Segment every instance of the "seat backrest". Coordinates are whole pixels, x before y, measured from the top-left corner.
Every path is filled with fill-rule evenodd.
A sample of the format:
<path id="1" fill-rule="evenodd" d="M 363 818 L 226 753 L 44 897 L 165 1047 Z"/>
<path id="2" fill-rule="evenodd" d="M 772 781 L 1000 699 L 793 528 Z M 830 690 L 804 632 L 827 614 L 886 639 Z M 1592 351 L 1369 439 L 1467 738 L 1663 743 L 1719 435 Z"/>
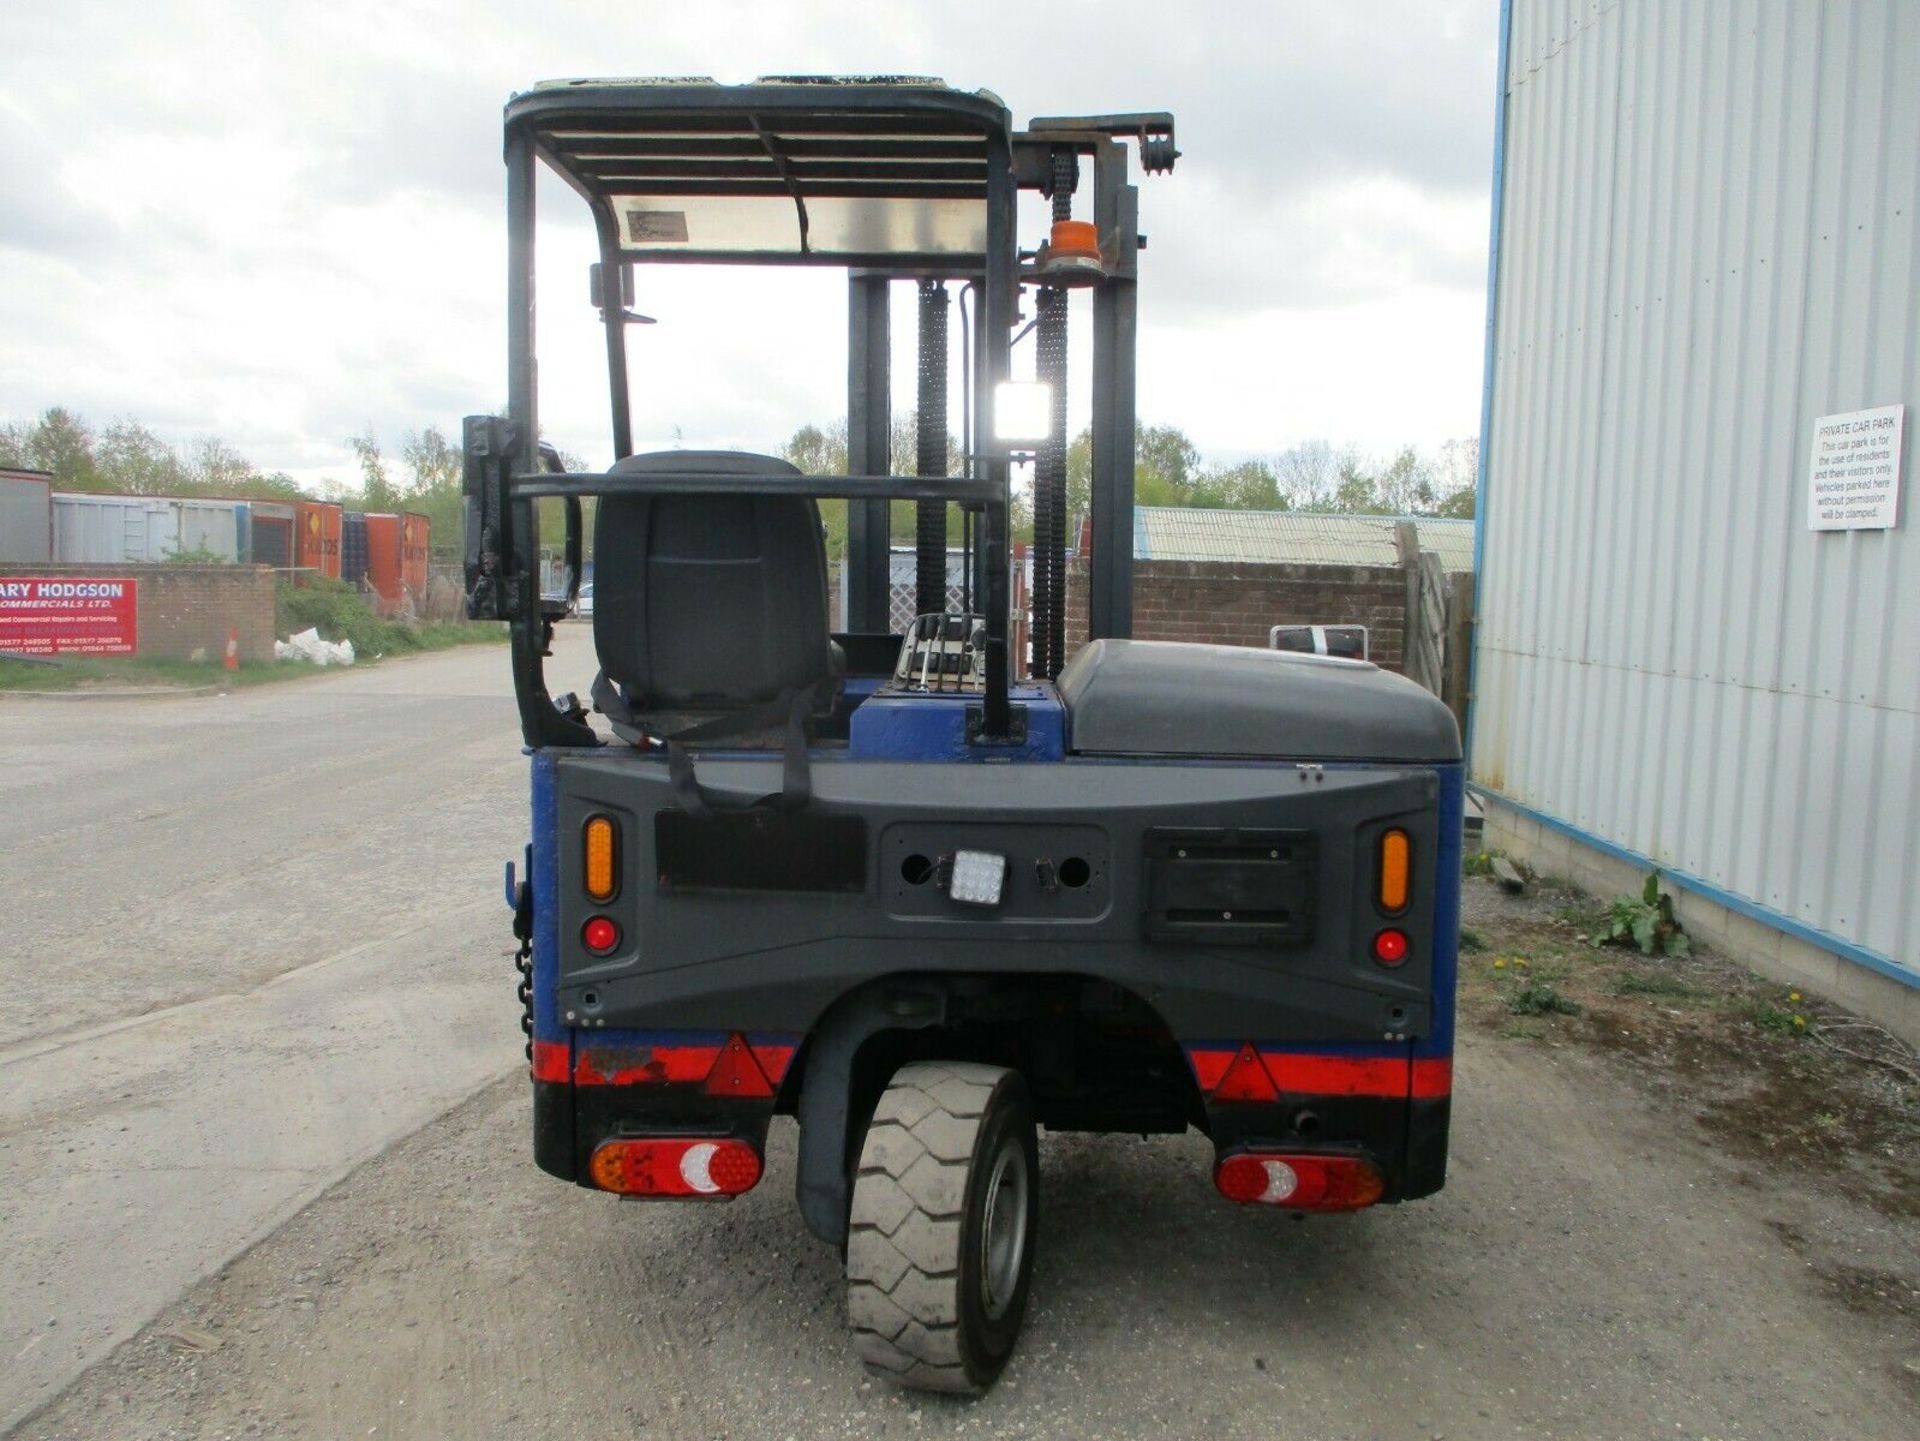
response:
<path id="1" fill-rule="evenodd" d="M 831 659 L 824 541 L 817 503 L 804 495 L 603 496 L 598 504 L 594 530 L 594 636 L 601 667 L 624 690 L 634 711 L 736 710 L 769 701 L 784 691 L 812 687 L 831 677 Z M 670 451 L 626 458 L 612 466 L 613 473 L 692 471 L 778 476 L 801 475 L 791 464 L 773 457 L 735 452 Z"/>

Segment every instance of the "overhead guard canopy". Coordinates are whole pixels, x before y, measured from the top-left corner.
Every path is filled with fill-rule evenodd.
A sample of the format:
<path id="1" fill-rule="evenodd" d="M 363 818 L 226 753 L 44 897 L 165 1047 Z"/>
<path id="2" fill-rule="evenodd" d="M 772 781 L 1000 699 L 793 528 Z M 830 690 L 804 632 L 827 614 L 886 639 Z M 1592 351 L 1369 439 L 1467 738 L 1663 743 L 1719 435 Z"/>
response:
<path id="1" fill-rule="evenodd" d="M 730 87 L 704 79 L 551 81 L 513 99 L 506 108 L 507 125 L 527 127 L 539 155 L 611 222 L 623 254 L 651 261 L 933 266 L 952 274 L 981 267 L 986 252 L 990 155 L 1007 155 L 1012 122 L 1004 104 L 992 94 L 959 92 L 936 80 L 908 77 L 771 77 Z"/>

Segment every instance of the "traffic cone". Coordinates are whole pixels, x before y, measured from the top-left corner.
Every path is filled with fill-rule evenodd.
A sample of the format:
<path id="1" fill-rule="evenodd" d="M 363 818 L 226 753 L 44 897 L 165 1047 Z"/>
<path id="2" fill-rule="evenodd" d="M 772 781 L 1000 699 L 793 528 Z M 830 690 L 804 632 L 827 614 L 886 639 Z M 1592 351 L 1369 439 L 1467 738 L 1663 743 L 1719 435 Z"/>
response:
<path id="1" fill-rule="evenodd" d="M 229 671 L 235 671 L 239 670 L 238 651 L 237 627 L 230 626 L 225 649 L 224 662 L 224 668 Z"/>

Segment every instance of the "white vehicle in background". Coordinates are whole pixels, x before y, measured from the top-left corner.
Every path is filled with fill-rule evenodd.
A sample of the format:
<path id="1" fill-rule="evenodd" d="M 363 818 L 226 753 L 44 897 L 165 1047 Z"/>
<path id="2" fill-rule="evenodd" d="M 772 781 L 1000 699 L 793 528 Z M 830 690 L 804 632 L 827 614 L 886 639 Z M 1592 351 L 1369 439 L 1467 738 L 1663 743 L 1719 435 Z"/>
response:
<path id="1" fill-rule="evenodd" d="M 577 618 L 591 620 L 594 613 L 594 583 L 590 580 L 583 583 L 579 589 L 574 613 Z"/>

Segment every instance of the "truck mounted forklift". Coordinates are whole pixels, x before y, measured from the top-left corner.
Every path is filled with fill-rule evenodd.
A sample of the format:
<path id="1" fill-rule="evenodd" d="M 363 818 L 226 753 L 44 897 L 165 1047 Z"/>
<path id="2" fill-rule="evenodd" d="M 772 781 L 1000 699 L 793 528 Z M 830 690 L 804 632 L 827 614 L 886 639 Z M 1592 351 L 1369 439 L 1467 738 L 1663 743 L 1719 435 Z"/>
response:
<path id="1" fill-rule="evenodd" d="M 1346 1211 L 1430 1195 L 1443 1185 L 1449 1120 L 1462 797 L 1459 734 L 1439 699 L 1365 660 L 1129 639 L 1138 221 L 1130 158 L 1151 175 L 1175 166 L 1174 121 L 1164 112 L 1045 118 L 1017 130 L 1000 98 L 911 77 L 774 77 L 739 86 L 685 79 L 542 83 L 506 105 L 509 413 L 464 422 L 468 613 L 508 622 L 519 716 L 531 760 L 531 845 L 506 884 L 520 950 L 536 1164 L 558 1178 L 620 1196 L 722 1202 L 760 1183 L 772 1117 L 798 1120 L 796 1201 L 807 1228 L 844 1254 L 853 1345 L 870 1371 L 909 1386 L 978 1394 L 1000 1375 L 1021 1328 L 1038 1240 L 1039 1130 L 1208 1136 L 1225 1201 L 1297 1213 Z M 635 454 L 627 362 L 636 270 L 683 264 L 840 267 L 848 273 L 848 475 L 808 475 L 769 455 L 712 449 Z M 587 202 L 598 241 L 590 294 L 604 324 L 613 459 L 604 471 L 569 471 L 539 439 L 534 310 L 535 174 L 544 163 Z M 1092 500 L 1085 646 L 1066 632 L 1068 316 L 1074 290 L 1091 291 Z M 918 315 L 917 474 L 889 474 L 891 300 L 910 285 Z M 580 579 L 586 498 L 594 498 L 592 635 L 599 669 L 585 695 L 549 691 L 544 664 Z M 1033 465 L 1032 646 L 1010 646 L 1010 470 Z M 915 619 L 889 624 L 889 506 L 916 508 Z M 846 501 L 845 629 L 833 630 L 819 500 Z M 541 593 L 541 505 L 564 524 L 566 594 Z M 1046 197 L 1052 224 L 1022 245 L 1020 192 Z M 957 461 L 949 452 L 949 381 L 958 355 L 962 420 Z M 948 580 L 948 535 L 957 523 L 966 551 L 957 606 Z M 1013 379 L 1030 336 L 1032 381 Z"/>

